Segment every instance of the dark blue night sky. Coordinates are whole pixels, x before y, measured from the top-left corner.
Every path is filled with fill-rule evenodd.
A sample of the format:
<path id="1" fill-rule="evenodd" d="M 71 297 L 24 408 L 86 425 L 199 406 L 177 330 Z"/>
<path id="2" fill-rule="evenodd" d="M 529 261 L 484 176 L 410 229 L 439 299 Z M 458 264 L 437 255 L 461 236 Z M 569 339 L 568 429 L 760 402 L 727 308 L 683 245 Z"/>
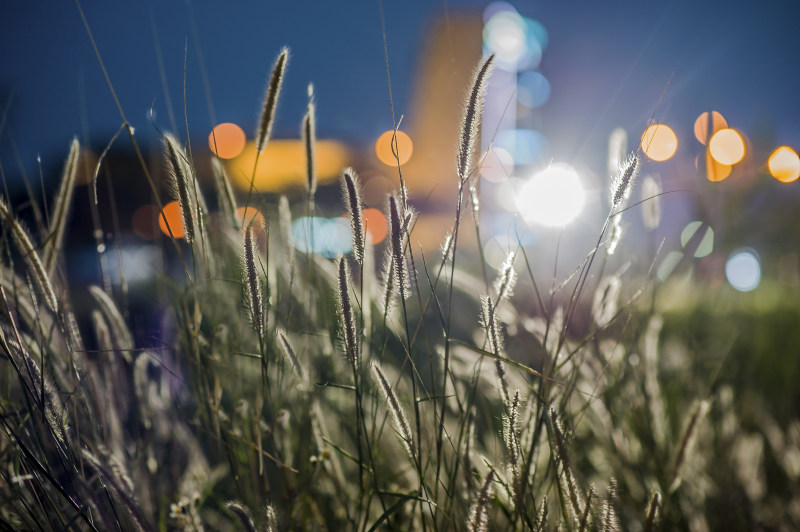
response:
<path id="1" fill-rule="evenodd" d="M 551 38 L 540 69 L 551 81 L 552 97 L 543 110 L 543 128 L 559 156 L 573 157 L 605 147 L 607 133 L 614 127 L 641 128 L 649 119 L 669 78 L 673 76 L 657 114 L 689 132 L 694 119 L 702 110 L 717 109 L 745 133 L 800 148 L 800 72 L 797 66 L 797 3 L 793 1 L 619 1 L 572 0 L 561 2 L 515 2 L 521 14 L 541 21 Z M 195 22 L 208 76 L 217 122 L 236 121 L 252 134 L 269 69 L 281 46 L 288 45 L 293 51 L 275 129 L 276 136 L 296 138 L 306 99 L 306 84 L 316 84 L 319 135 L 367 144 L 391 126 L 378 1 L 215 2 L 170 0 L 126 2 L 85 0 L 83 7 L 128 118 L 145 144 L 157 140 L 147 114 L 154 101 L 159 127 L 170 129 L 154 45 L 153 22 L 158 32 L 170 94 L 183 133 L 183 46 L 188 38 L 187 104 L 190 128 L 197 141 L 204 139 L 211 125 L 191 21 Z M 104 146 L 121 122 L 92 50 L 74 2 L 5 2 L 0 23 L 0 103 L 5 107 L 13 95 L 0 145 L 0 161 L 10 177 L 17 173 L 8 137 L 13 134 L 26 170 L 34 172 L 36 153 L 41 153 L 46 169 L 59 167 L 72 135 L 88 136 L 94 144 Z M 423 53 L 422 38 L 433 16 L 464 11 L 480 13 L 487 2 L 476 0 L 384 1 L 393 91 L 398 114 L 408 111 L 417 60 Z"/>

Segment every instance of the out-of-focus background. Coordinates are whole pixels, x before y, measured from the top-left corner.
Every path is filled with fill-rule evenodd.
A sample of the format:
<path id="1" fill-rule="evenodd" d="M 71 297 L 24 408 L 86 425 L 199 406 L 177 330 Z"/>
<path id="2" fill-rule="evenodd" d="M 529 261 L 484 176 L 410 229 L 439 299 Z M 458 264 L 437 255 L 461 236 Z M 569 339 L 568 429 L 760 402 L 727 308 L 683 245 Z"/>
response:
<path id="1" fill-rule="evenodd" d="M 440 246 L 452 216 L 456 185 L 454 165 L 459 119 L 471 72 L 481 57 L 493 52 L 497 59 L 487 95 L 479 157 L 482 253 L 490 266 L 498 267 L 511 246 L 529 246 L 538 267 L 551 269 L 557 248 L 563 274 L 591 247 L 609 207 L 609 181 L 620 159 L 632 150 L 643 152 L 647 185 L 636 190 L 621 224 L 626 233 L 618 254 L 640 253 L 637 260 L 650 262 L 661 281 L 688 260 L 702 280 L 743 290 L 756 289 L 764 276 L 797 286 L 799 225 L 791 221 L 799 197 L 800 100 L 793 21 L 797 11 L 793 2 L 659 2 L 454 2 L 292 2 L 269 4 L 194 2 L 84 3 L 84 12 L 121 105 L 159 179 L 159 130 L 171 130 L 191 145 L 201 181 L 209 182 L 208 162 L 213 152 L 223 159 L 241 194 L 247 192 L 254 159 L 253 134 L 269 71 L 282 46 L 289 46 L 291 54 L 272 139 L 254 180 L 258 192 L 302 198 L 305 178 L 299 126 L 312 90 L 317 112 L 319 183 L 333 184 L 341 168 L 351 164 L 362 176 L 373 242 L 385 238 L 385 195 L 399 186 L 398 163 L 391 151 L 391 131 L 398 125 L 399 161 L 415 207 L 423 213 L 414 232 L 425 250 Z M 122 123 L 75 3 L 6 5 L 0 27 L 3 60 L 0 66 L 0 157 L 5 188 L 12 198 L 51 198 L 70 139 L 76 135 L 85 147 L 84 184 L 89 183 L 98 157 Z M 118 137 L 98 178 L 101 196 L 116 198 L 115 230 L 93 235 L 88 202 L 73 215 L 73 245 L 86 247 L 90 263 L 98 246 L 121 240 L 131 280 L 150 277 L 158 215 L 125 135 Z M 296 222 L 299 234 L 318 224 L 320 251 L 334 256 L 350 246 L 335 186 L 320 192 L 320 217 Z M 648 225 L 637 202 L 660 192 L 660 222 Z M 69 275 L 92 277 L 97 272 L 75 253 L 78 262 Z M 95 217 L 103 220 L 109 202 L 101 202 Z M 477 236 L 465 230 L 463 237 L 474 246 Z M 30 217 L 23 203 L 20 216 Z"/>

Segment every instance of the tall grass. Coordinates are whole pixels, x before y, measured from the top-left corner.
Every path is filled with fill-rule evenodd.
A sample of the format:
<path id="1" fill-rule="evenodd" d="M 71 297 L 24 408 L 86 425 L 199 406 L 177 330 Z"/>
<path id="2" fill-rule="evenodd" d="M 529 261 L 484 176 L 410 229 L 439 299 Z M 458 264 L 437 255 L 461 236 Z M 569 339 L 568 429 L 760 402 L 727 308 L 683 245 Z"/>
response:
<path id="1" fill-rule="evenodd" d="M 553 279 L 554 293 L 543 293 L 524 246 L 511 251 L 490 287 L 474 279 L 475 252 L 458 245 L 466 190 L 472 191 L 476 221 L 480 158 L 474 154 L 483 94 L 491 72 L 492 57 L 479 63 L 468 93 L 452 178 L 459 198 L 442 258 L 415 251 L 413 202 L 402 189 L 386 198 L 390 231 L 382 270 L 374 267 L 377 250 L 365 238 L 356 171 L 343 169 L 344 206 L 352 218 L 354 254 L 330 260 L 318 254 L 294 252 L 288 200 L 263 205 L 270 225 L 236 225 L 236 200 L 221 163 L 212 161 L 223 224 L 208 225 L 208 207 L 196 185 L 195 164 L 172 135 L 164 135 L 164 153 L 187 236 L 176 249 L 193 260 L 184 277 L 163 282 L 169 299 L 167 344 L 157 345 L 132 332 L 118 294 L 91 285 L 90 326 L 78 328 L 70 289 L 54 265 L 66 251 L 61 248 L 78 147 L 73 142 L 52 226 L 34 237 L 20 223 L 15 207 L 0 201 L 4 257 L 0 273 L 0 380 L 0 523 L 10 529 L 148 530 L 152 529 L 217 530 L 400 530 L 703 529 L 727 522 L 713 514 L 719 501 L 746 500 L 742 524 L 800 525 L 797 509 L 779 515 L 768 511 L 778 500 L 762 488 L 766 442 L 788 484 L 799 478 L 796 423 L 786 430 L 765 414 L 761 430 L 739 428 L 730 387 L 723 405 L 708 375 L 684 371 L 678 394 L 669 378 L 688 366 L 689 348 L 672 338 L 665 355 L 660 310 L 639 296 L 663 288 L 633 266 L 604 277 L 610 228 L 618 227 L 642 161 L 634 153 L 615 177 L 607 220 L 597 227 L 598 242 L 570 279 Z M 288 56 L 283 50 L 272 72 L 257 135 L 259 152 L 268 139 Z M 308 209 L 314 209 L 314 106 L 312 99 L 301 127 L 308 151 Z M 739 466 L 732 484 L 719 484 L 719 460 Z M 648 225 L 656 226 L 658 209 L 650 204 Z M 800 502 L 795 483 L 785 499 Z"/>

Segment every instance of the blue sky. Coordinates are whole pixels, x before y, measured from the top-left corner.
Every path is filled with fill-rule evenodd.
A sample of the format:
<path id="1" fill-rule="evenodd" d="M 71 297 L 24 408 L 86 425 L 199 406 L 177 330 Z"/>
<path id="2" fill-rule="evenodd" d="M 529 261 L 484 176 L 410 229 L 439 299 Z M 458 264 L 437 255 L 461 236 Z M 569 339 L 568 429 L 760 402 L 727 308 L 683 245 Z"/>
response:
<path id="1" fill-rule="evenodd" d="M 731 125 L 749 134 L 800 149 L 800 75 L 797 64 L 796 2 L 785 1 L 744 2 L 568 0 L 561 2 L 515 2 L 520 13 L 539 20 L 549 32 L 550 43 L 539 69 L 551 80 L 552 98 L 543 109 L 543 125 L 555 151 L 567 158 L 598 150 L 612 127 L 638 128 L 647 123 L 671 77 L 657 116 L 687 129 L 699 113 L 710 108 L 722 111 Z M 146 114 L 154 101 L 159 126 L 170 128 L 154 45 L 153 20 L 157 29 L 170 93 L 181 131 L 184 45 L 188 38 L 187 104 L 190 128 L 196 139 L 204 138 L 211 126 L 191 22 L 193 16 L 202 50 L 217 122 L 232 121 L 253 130 L 270 65 L 283 44 L 291 48 L 292 56 L 275 129 L 277 136 L 296 136 L 309 82 L 316 84 L 319 135 L 366 143 L 391 126 L 378 1 L 370 0 L 343 1 L 227 2 L 164 0 L 130 2 L 85 0 L 83 7 L 127 116 L 145 143 L 156 139 Z M 6 129 L 0 142 L 0 160 L 9 175 L 16 173 L 7 133 L 12 132 L 27 171 L 35 171 L 35 155 L 40 152 L 47 166 L 59 167 L 72 135 L 82 135 L 87 127 L 91 140 L 101 146 L 120 127 L 120 118 L 104 82 L 74 2 L 6 2 L 0 22 L 0 106 L 13 94 Z M 473 0 L 384 1 L 393 91 L 398 114 L 410 107 L 412 83 L 424 33 L 433 16 L 464 11 L 480 13 L 487 3 Z"/>

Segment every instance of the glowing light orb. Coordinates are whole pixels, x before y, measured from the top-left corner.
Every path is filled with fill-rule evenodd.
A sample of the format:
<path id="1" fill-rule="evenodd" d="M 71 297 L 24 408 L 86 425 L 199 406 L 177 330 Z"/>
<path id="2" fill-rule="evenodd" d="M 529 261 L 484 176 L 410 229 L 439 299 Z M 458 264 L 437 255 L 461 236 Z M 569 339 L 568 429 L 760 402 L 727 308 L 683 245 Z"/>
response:
<path id="1" fill-rule="evenodd" d="M 515 63 L 524 57 L 527 45 L 526 24 L 520 15 L 513 11 L 506 10 L 495 13 L 486 23 L 483 30 L 483 37 L 485 45 L 491 52 L 495 53 L 498 60 L 507 63 Z"/>
<path id="2" fill-rule="evenodd" d="M 732 173 L 732 166 L 721 163 L 714 159 L 709 149 L 706 149 L 705 156 L 705 162 L 706 176 L 709 181 L 718 182 L 727 178 Z"/>
<path id="3" fill-rule="evenodd" d="M 246 143 L 246 136 L 244 132 L 238 125 L 231 123 L 221 123 L 214 127 L 212 131 L 209 135 L 209 146 L 212 152 L 217 156 L 223 159 L 231 159 L 237 157 L 244 150 Z"/>
<path id="4" fill-rule="evenodd" d="M 185 231 L 181 214 L 181 208 L 177 201 L 173 201 L 166 204 L 161 212 L 158 216 L 158 223 L 161 230 L 165 235 L 170 236 L 170 229 L 172 232 L 172 236 L 177 239 L 185 238 Z M 169 228 L 167 227 L 167 223 L 169 224 Z"/>
<path id="5" fill-rule="evenodd" d="M 249 207 L 239 207 L 236 211 L 235 215 L 240 227 L 247 227 L 251 225 L 255 226 L 257 228 L 263 228 L 265 225 L 265 219 L 262 213 L 257 208 L 247 206 Z"/>
<path id="6" fill-rule="evenodd" d="M 723 116 L 723 115 L 716 111 L 704 112 L 699 115 L 694 124 L 694 134 L 698 141 L 704 145 L 706 145 L 710 137 L 715 133 L 720 130 L 728 127 L 727 122 Z"/>
<path id="7" fill-rule="evenodd" d="M 134 233 L 141 238 L 147 240 L 155 240 L 159 235 L 159 231 L 157 221 L 160 218 L 158 209 L 155 205 L 147 204 L 140 207 L 133 213 L 131 225 Z"/>
<path id="8" fill-rule="evenodd" d="M 741 161 L 745 155 L 745 145 L 742 137 L 735 129 L 725 128 L 716 132 L 711 138 L 709 142 L 709 151 L 712 157 L 718 162 L 725 165 L 734 165 Z"/>
<path id="9" fill-rule="evenodd" d="M 726 277 L 730 285 L 735 289 L 742 292 L 746 292 L 754 290 L 760 283 L 761 277 L 761 270 L 759 260 L 754 250 L 744 249 L 733 253 L 729 258 L 726 264 L 725 269 Z"/>
<path id="10" fill-rule="evenodd" d="M 668 126 L 664 124 L 653 124 L 646 129 L 641 138 L 641 147 L 645 154 L 651 159 L 658 162 L 665 161 L 673 157 L 677 150 L 678 144 L 678 140 L 674 131 Z"/>
<path id="11" fill-rule="evenodd" d="M 800 175 L 800 158 L 796 152 L 790 147 L 786 146 L 782 146 L 773 151 L 768 160 L 768 168 L 771 175 L 776 179 L 784 183 L 789 183 L 797 180 Z"/>
<path id="12" fill-rule="evenodd" d="M 398 158 L 400 166 L 407 163 L 410 159 L 413 151 L 413 143 L 410 137 L 405 133 L 399 130 L 397 131 L 396 140 L 396 158 L 392 145 L 394 130 L 387 130 L 378 138 L 375 144 L 375 149 L 376 155 L 381 162 L 387 166 L 394 167 L 398 166 Z"/>
<path id="13" fill-rule="evenodd" d="M 712 228 L 699 221 L 692 221 L 683 230 L 680 238 L 682 247 L 689 253 L 694 249 L 693 254 L 695 258 L 700 258 L 705 257 L 713 251 L 714 237 L 714 232 Z M 691 244 L 690 248 L 686 249 Z"/>
<path id="14" fill-rule="evenodd" d="M 576 171 L 569 165 L 562 163 L 556 163 L 537 173 L 521 186 L 516 199 L 517 208 L 521 215 L 527 220 L 551 227 L 564 226 L 578 216 L 584 205 L 585 195 L 581 181 Z"/>
<path id="15" fill-rule="evenodd" d="M 328 258 L 332 258 L 340 254 L 352 252 L 352 236 L 349 219 L 341 218 L 330 219 L 321 217 L 301 217 L 292 222 L 292 237 L 295 248 L 302 252 L 314 252 L 319 253 Z"/>

